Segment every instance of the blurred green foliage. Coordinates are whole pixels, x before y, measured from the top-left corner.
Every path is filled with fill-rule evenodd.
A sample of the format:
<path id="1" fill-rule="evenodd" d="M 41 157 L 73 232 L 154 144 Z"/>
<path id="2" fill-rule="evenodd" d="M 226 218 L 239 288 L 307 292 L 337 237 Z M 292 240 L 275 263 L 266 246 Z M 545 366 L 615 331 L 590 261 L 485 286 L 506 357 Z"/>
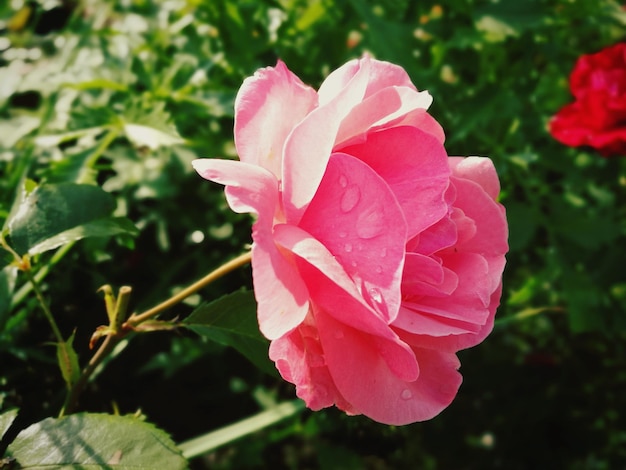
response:
<path id="1" fill-rule="evenodd" d="M 570 99 L 567 78 L 577 57 L 626 39 L 626 13 L 615 0 L 229 0 L 11 1 L 0 4 L 0 224 L 9 223 L 16 200 L 57 185 L 93 185 L 115 199 L 115 208 L 96 217 L 117 221 L 117 228 L 73 238 L 65 251 L 34 250 L 32 262 L 65 338 L 75 330 L 74 345 L 82 361 L 89 357 L 88 338 L 107 318 L 97 290 L 102 284 L 133 285 L 132 309 L 148 308 L 243 250 L 250 241 L 250 218 L 230 212 L 219 187 L 201 181 L 189 164 L 196 157 L 236 157 L 232 136 L 233 101 L 243 79 L 280 58 L 307 83 L 317 87 L 330 71 L 365 52 L 405 67 L 419 89 L 428 89 L 435 99 L 430 112 L 444 125 L 450 155 L 490 155 L 498 170 L 510 225 L 510 251 L 499 318 L 505 319 L 483 345 L 461 354 L 465 382 L 454 404 L 433 421 L 395 429 L 332 410 L 307 414 L 193 461 L 192 468 L 425 468 L 429 469 L 536 468 L 610 469 L 626 462 L 626 366 L 626 159 L 605 159 L 585 149 L 564 148 L 547 134 L 547 120 Z M 266 401 L 293 397 L 292 386 L 259 371 L 227 347 L 184 331 L 143 334 L 121 349 L 83 396 L 81 407 L 89 411 L 142 410 L 178 442 L 256 412 Z M 11 258 L 2 253 L 0 277 L 0 411 L 19 406 L 18 428 L 57 413 L 65 387 L 47 343 L 53 338 L 24 277 L 9 265 Z M 202 298 L 213 299 L 251 283 L 245 268 L 204 290 Z M 202 299 L 196 295 L 170 314 L 185 317 Z M 34 242 L 18 235 L 11 240 L 23 255 Z M 85 199 L 85 215 L 96 211 Z"/>

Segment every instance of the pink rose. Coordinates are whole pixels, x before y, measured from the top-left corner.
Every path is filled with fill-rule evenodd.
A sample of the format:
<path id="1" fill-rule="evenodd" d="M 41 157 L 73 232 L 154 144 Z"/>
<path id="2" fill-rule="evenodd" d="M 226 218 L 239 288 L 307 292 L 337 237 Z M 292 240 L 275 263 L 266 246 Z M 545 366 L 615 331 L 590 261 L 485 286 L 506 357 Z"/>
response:
<path id="1" fill-rule="evenodd" d="M 593 54 L 580 56 L 570 76 L 570 89 L 575 98 L 574 102 L 562 108 L 550 121 L 550 132 L 555 139 L 568 146 L 590 146 L 604 156 L 626 155 L 626 43 L 619 43 Z"/>
<path id="2" fill-rule="evenodd" d="M 367 57 L 349 62 L 329 75 L 317 92 L 300 81 L 281 61 L 245 80 L 235 102 L 235 139 L 241 162 L 210 159 L 194 160 L 194 167 L 202 177 L 226 185 L 226 196 L 233 211 L 254 213 L 252 264 L 260 330 L 271 342 L 269 354 L 283 377 L 296 385 L 296 393 L 313 410 L 335 405 L 350 414 L 364 414 L 379 422 L 401 425 L 434 417 L 452 401 L 461 383 L 455 351 L 480 343 L 491 330 L 499 299 L 508 238 L 504 208 L 496 202 L 500 184 L 491 161 L 485 158 L 448 158 L 443 145 L 444 135 L 440 126 L 426 111 L 433 98 L 426 92 L 418 92 L 402 67 Z"/>

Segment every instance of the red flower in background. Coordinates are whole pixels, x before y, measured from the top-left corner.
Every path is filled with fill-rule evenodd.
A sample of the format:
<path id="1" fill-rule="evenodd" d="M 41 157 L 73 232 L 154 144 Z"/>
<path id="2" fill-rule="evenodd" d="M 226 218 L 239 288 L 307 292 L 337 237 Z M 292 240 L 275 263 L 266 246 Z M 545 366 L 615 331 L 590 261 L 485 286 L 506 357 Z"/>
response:
<path id="1" fill-rule="evenodd" d="M 620 43 L 593 54 L 580 56 L 570 77 L 570 89 L 575 98 L 574 102 L 562 108 L 550 121 L 550 132 L 555 139 L 569 146 L 590 146 L 604 156 L 626 155 L 626 43 Z"/>

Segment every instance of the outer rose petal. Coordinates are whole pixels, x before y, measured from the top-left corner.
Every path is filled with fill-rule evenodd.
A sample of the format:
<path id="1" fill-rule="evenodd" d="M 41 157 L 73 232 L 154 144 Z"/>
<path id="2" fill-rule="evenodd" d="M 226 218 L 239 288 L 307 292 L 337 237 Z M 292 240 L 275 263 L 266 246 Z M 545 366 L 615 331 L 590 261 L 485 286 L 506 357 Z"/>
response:
<path id="1" fill-rule="evenodd" d="M 226 194 L 231 208 L 237 212 L 252 212 L 258 214 L 258 219 L 253 228 L 253 236 L 252 265 L 255 296 L 258 303 L 258 316 L 261 332 L 270 339 L 277 338 L 294 328 L 304 319 L 308 310 L 308 293 L 295 268 L 278 250 L 272 238 L 273 217 L 278 203 L 278 183 L 273 175 L 264 168 L 240 162 L 212 159 L 193 160 L 192 164 L 201 176 L 216 182 L 226 185 Z"/>
<path id="2" fill-rule="evenodd" d="M 454 398 L 462 379 L 458 372 L 459 362 L 454 354 L 422 349 L 414 349 L 420 368 L 419 377 L 413 381 L 407 381 L 400 378 L 389 369 L 389 361 L 394 358 L 383 358 L 379 351 L 380 346 L 368 336 L 341 324 L 323 312 L 318 312 L 315 316 L 328 368 L 335 384 L 342 396 L 359 412 L 379 422 L 394 425 L 401 425 L 429 419 L 440 413 Z"/>
<path id="3" fill-rule="evenodd" d="M 413 88 L 403 87 L 389 87 L 381 90 L 354 107 L 344 120 L 338 132 L 335 147 L 337 149 L 349 143 L 357 143 L 364 140 L 366 132 L 376 128 L 382 128 L 405 118 L 407 114 L 419 109 L 426 110 L 432 102 L 432 97 L 427 91 L 417 93 Z"/>
<path id="4" fill-rule="evenodd" d="M 282 170 L 283 146 L 290 132 L 317 104 L 317 94 L 313 89 L 303 84 L 297 76 L 290 72 L 282 61 L 278 61 L 275 68 L 268 67 L 257 71 L 253 76 L 246 79 L 239 91 L 235 103 L 235 143 L 241 161 L 261 166 L 273 173 L 277 178 L 281 178 Z"/>
<path id="5" fill-rule="evenodd" d="M 258 215 L 265 224 L 271 225 L 278 199 L 278 183 L 273 174 L 261 167 L 236 161 L 215 159 L 199 159 L 192 161 L 192 165 L 199 175 L 208 180 L 227 186 L 227 199 L 231 208 L 236 212 L 241 213 L 251 212 Z"/>
<path id="6" fill-rule="evenodd" d="M 366 62 L 339 93 L 330 101 L 311 112 L 300 124 L 295 127 L 286 142 L 283 157 L 283 206 L 289 223 L 297 224 L 305 209 L 315 193 L 323 176 L 329 158 L 341 123 L 344 118 L 363 98 L 367 84 L 368 70 L 369 66 Z"/>
<path id="7" fill-rule="evenodd" d="M 454 176 L 473 181 L 481 186 L 484 191 L 495 201 L 500 193 L 500 183 L 493 163 L 490 159 L 482 157 L 449 157 L 448 162 Z"/>
<path id="8" fill-rule="evenodd" d="M 485 255 L 503 256 L 508 250 L 508 227 L 504 208 L 493 200 L 478 184 L 468 179 L 452 177 L 451 179 L 456 189 L 457 197 L 454 206 L 463 211 L 465 215 L 475 222 L 476 232 L 472 238 L 466 241 L 460 241 L 456 246 L 457 250 Z"/>
<path id="9" fill-rule="evenodd" d="M 365 98 L 370 96 L 385 88 L 395 86 L 408 87 L 416 91 L 416 89 L 406 71 L 400 66 L 387 62 L 374 59 L 367 55 L 359 59 L 355 59 L 348 62 L 328 75 L 320 87 L 318 92 L 320 97 L 320 104 L 325 103 L 333 99 L 346 85 L 358 71 L 359 69 L 367 64 L 369 70 L 368 75 L 368 84 Z"/>
<path id="10" fill-rule="evenodd" d="M 293 264 L 283 256 L 268 233 L 256 230 L 253 234 L 254 244 L 252 250 L 252 260 L 253 278 L 255 297 L 258 304 L 257 312 L 260 329 L 264 336 L 271 340 L 278 338 L 297 327 L 304 320 L 309 308 L 309 293 Z"/>
<path id="11" fill-rule="evenodd" d="M 307 406 L 314 411 L 337 404 L 343 409 L 351 409 L 350 405 L 346 402 L 337 390 L 326 366 L 323 351 L 319 342 L 316 326 L 304 323 L 293 331 L 282 337 L 271 342 L 269 352 L 270 359 L 274 361 L 282 377 L 296 386 L 297 396 L 304 400 Z"/>

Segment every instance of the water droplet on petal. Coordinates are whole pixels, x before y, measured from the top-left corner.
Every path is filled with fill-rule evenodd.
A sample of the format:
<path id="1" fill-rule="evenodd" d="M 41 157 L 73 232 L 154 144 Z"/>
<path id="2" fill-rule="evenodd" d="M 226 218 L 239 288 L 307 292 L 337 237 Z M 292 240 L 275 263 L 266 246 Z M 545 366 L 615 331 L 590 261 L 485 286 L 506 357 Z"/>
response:
<path id="1" fill-rule="evenodd" d="M 376 266 L 375 270 L 377 274 L 378 272 L 379 274 L 382 273 L 383 269 L 381 266 Z"/>
<path id="2" fill-rule="evenodd" d="M 355 185 L 350 185 L 352 186 L 347 187 L 344 193 L 341 198 L 340 203 L 340 209 L 345 213 L 350 212 L 358 203 L 361 197 L 359 188 Z"/>
<path id="3" fill-rule="evenodd" d="M 412 398 L 412 392 L 408 389 L 404 389 L 401 394 L 401 398 L 404 400 L 408 400 Z"/>
<path id="4" fill-rule="evenodd" d="M 340 234 L 338 234 L 340 238 L 346 238 L 348 234 L 346 233 L 348 232 L 342 231 L 340 232 L 338 233 Z"/>
<path id="5" fill-rule="evenodd" d="M 375 206 L 367 209 L 359 214 L 356 224 L 356 232 L 359 237 L 363 239 L 371 239 L 381 234 L 385 228 L 385 220 L 383 216 L 383 210 L 381 206 Z"/>
<path id="6" fill-rule="evenodd" d="M 334 331 L 333 335 L 335 339 L 339 340 L 344 338 L 344 334 L 343 331 L 339 330 L 335 330 L 337 331 Z"/>
<path id="7" fill-rule="evenodd" d="M 377 288 L 370 288 L 368 292 L 372 300 L 378 304 L 382 303 L 382 295 L 379 289 Z"/>
<path id="8" fill-rule="evenodd" d="M 380 256 L 382 257 L 380 258 L 385 258 L 387 255 L 387 248 L 382 248 Z"/>
<path id="9" fill-rule="evenodd" d="M 363 248 L 363 244 L 359 243 L 356 246 L 358 251 L 362 251 L 364 247 Z"/>
<path id="10" fill-rule="evenodd" d="M 346 243 L 344 246 L 344 250 L 349 253 L 350 252 L 351 252 L 353 248 L 351 243 Z"/>
<path id="11" fill-rule="evenodd" d="M 346 176 L 342 174 L 339 178 L 339 185 L 343 188 L 345 188 L 346 187 L 348 182 Z"/>

